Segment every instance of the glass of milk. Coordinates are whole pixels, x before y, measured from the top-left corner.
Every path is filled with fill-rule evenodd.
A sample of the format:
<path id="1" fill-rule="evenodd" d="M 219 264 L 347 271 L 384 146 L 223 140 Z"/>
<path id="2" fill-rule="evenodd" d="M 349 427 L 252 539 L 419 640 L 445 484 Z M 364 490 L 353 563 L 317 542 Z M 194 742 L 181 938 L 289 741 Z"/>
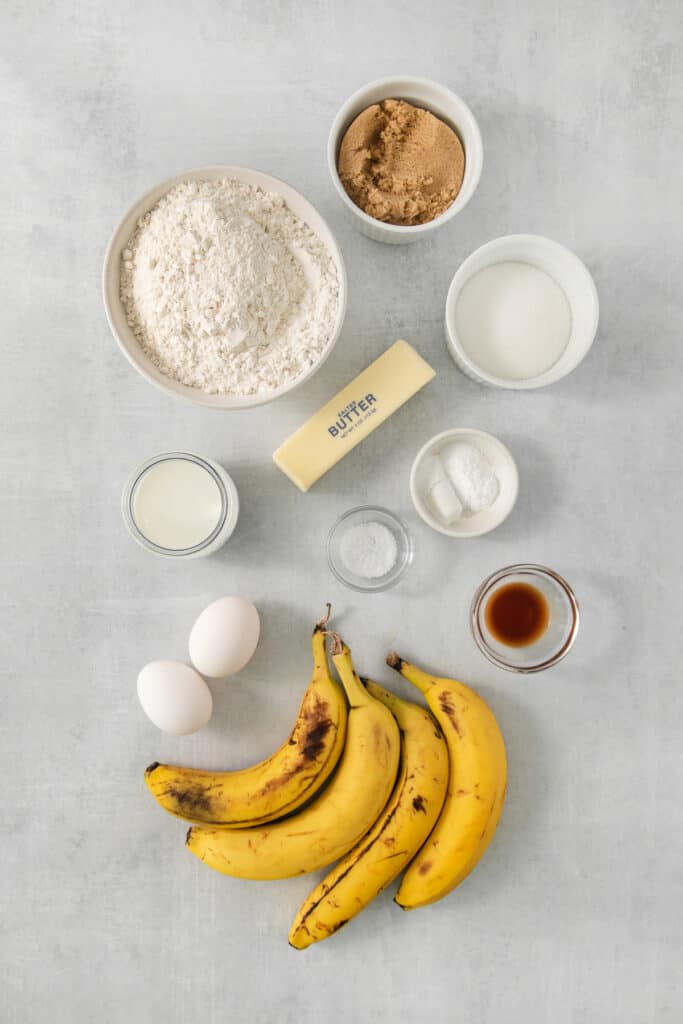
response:
<path id="1" fill-rule="evenodd" d="M 196 558 L 212 554 L 225 543 L 234 531 L 239 515 L 239 497 L 234 483 L 223 467 L 211 460 L 190 452 L 169 452 L 154 456 L 137 468 L 128 479 L 122 497 L 122 510 L 125 523 L 134 539 L 143 547 L 161 556 L 172 558 Z"/>

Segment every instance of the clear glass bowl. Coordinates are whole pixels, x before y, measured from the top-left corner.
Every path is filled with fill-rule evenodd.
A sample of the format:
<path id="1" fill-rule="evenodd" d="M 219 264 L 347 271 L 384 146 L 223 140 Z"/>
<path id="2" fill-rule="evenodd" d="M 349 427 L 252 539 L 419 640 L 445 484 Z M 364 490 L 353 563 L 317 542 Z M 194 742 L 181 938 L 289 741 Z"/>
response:
<path id="1" fill-rule="evenodd" d="M 521 673 L 537 672 L 551 667 L 564 658 L 572 647 L 578 633 L 580 619 L 578 602 L 569 584 L 557 573 L 543 566 L 530 564 L 518 564 L 501 569 L 484 580 L 474 595 L 470 613 L 470 624 L 473 637 L 482 653 L 493 663 L 506 670 Z M 493 594 L 502 587 L 515 582 L 530 584 L 538 589 L 547 600 L 550 614 L 547 627 L 537 641 L 525 646 L 512 646 L 499 642 L 491 633 L 486 624 L 486 608 Z"/>
<path id="2" fill-rule="evenodd" d="M 342 514 L 332 527 L 328 536 L 327 547 L 328 564 L 335 577 L 346 586 L 359 592 L 380 592 L 394 586 L 401 578 L 412 561 L 413 555 L 413 543 L 407 528 L 397 516 L 382 507 L 367 505 L 353 508 Z M 396 559 L 391 569 L 383 575 L 369 578 L 356 574 L 345 564 L 342 553 L 344 536 L 351 528 L 367 523 L 378 523 L 386 527 L 392 534 L 396 543 Z"/>

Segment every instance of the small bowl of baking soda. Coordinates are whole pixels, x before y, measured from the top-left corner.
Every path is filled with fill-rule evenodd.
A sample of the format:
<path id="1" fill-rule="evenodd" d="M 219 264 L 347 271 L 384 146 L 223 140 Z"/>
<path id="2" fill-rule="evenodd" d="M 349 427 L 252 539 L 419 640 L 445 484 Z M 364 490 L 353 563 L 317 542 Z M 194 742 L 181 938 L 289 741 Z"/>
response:
<path id="1" fill-rule="evenodd" d="M 347 587 L 360 592 L 377 592 L 386 590 L 398 583 L 412 561 L 413 547 L 409 532 L 400 519 L 388 510 L 377 506 L 366 505 L 353 508 L 342 514 L 333 526 L 328 536 L 327 549 L 328 563 L 334 576 Z"/>
<path id="2" fill-rule="evenodd" d="M 465 538 L 480 536 L 496 528 L 508 517 L 517 500 L 519 485 L 518 471 L 513 456 L 504 444 L 490 433 L 470 428 L 455 428 L 441 433 L 430 439 L 418 453 L 413 463 L 410 478 L 410 492 L 416 510 L 425 523 L 438 532 L 450 537 Z"/>

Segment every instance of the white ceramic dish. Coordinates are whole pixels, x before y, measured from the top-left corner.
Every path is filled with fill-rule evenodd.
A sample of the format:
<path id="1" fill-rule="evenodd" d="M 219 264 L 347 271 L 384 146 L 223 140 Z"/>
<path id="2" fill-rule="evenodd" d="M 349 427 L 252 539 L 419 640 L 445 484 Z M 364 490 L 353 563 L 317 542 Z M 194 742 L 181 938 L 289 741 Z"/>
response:
<path id="1" fill-rule="evenodd" d="M 326 360 L 338 339 L 345 316 L 347 291 L 346 272 L 340 249 L 327 223 L 310 203 L 291 186 L 270 175 L 239 166 L 217 165 L 184 172 L 166 180 L 148 191 L 133 204 L 124 215 L 115 230 L 106 251 L 102 279 L 104 305 L 111 330 L 123 353 L 136 370 L 147 380 L 166 393 L 178 396 L 200 405 L 224 409 L 249 408 L 271 402 L 298 387 L 313 376 Z M 249 396 L 213 395 L 177 382 L 161 372 L 141 348 L 127 322 L 119 291 L 119 272 L 121 253 L 134 231 L 137 220 L 155 204 L 174 185 L 187 180 L 216 180 L 226 177 L 247 183 L 281 195 L 291 210 L 309 226 L 326 246 L 336 266 L 339 282 L 339 306 L 333 332 L 318 361 L 294 381 L 272 391 Z"/>
<path id="2" fill-rule="evenodd" d="M 445 87 L 424 78 L 403 76 L 381 78 L 358 89 L 341 107 L 333 122 L 328 141 L 328 165 L 333 184 L 343 206 L 355 226 L 360 232 L 377 241 L 392 244 L 407 244 L 423 239 L 454 218 L 469 202 L 479 183 L 483 161 L 483 148 L 480 130 L 472 112 L 462 99 Z M 465 171 L 461 189 L 455 200 L 443 214 L 424 225 L 406 226 L 387 224 L 368 215 L 353 202 L 344 188 L 337 170 L 338 153 L 344 133 L 356 116 L 373 104 L 389 98 L 403 99 L 432 112 L 457 132 L 465 152 Z"/>
<path id="3" fill-rule="evenodd" d="M 497 387 L 518 390 L 539 388 L 557 382 L 575 369 L 587 354 L 596 335 L 599 318 L 599 302 L 596 286 L 587 268 L 575 253 L 553 240 L 537 235 L 520 234 L 500 237 L 482 246 L 465 259 L 454 276 L 447 295 L 445 318 L 446 339 L 449 351 L 459 369 L 477 382 Z M 487 267 L 506 261 L 527 263 L 545 272 L 560 286 L 569 303 L 572 319 L 571 333 L 566 348 L 556 363 L 539 376 L 523 379 L 508 379 L 494 376 L 477 364 L 472 355 L 465 350 L 457 332 L 455 312 L 459 294 L 466 283 L 476 274 Z"/>
<path id="4" fill-rule="evenodd" d="M 431 438 L 418 453 L 412 465 L 410 477 L 410 493 L 416 510 L 425 523 L 438 532 L 447 536 L 457 538 L 469 538 L 483 535 L 495 529 L 507 518 L 516 503 L 519 487 L 519 479 L 517 467 L 512 455 L 505 445 L 491 434 L 473 428 L 454 428 L 443 432 Z M 446 525 L 434 516 L 424 499 L 420 476 L 424 458 L 429 455 L 437 455 L 447 445 L 455 441 L 466 441 L 478 447 L 489 461 L 499 480 L 500 490 L 497 498 L 491 507 L 476 513 L 465 513 L 461 519 L 450 525 Z"/>

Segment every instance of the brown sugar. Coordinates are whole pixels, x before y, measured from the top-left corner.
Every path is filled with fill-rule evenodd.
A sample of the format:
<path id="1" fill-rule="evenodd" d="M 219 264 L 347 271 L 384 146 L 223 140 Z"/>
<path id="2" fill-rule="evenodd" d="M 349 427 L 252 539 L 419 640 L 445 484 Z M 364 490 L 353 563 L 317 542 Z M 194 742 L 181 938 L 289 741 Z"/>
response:
<path id="1" fill-rule="evenodd" d="M 343 137 L 338 158 L 338 170 L 343 186 L 354 203 L 373 218 L 388 223 L 407 226 L 427 223 L 440 215 L 452 204 L 461 188 L 465 165 L 465 153 L 456 133 L 432 113 L 402 100 L 388 99 L 364 109 L 353 121 Z"/>

